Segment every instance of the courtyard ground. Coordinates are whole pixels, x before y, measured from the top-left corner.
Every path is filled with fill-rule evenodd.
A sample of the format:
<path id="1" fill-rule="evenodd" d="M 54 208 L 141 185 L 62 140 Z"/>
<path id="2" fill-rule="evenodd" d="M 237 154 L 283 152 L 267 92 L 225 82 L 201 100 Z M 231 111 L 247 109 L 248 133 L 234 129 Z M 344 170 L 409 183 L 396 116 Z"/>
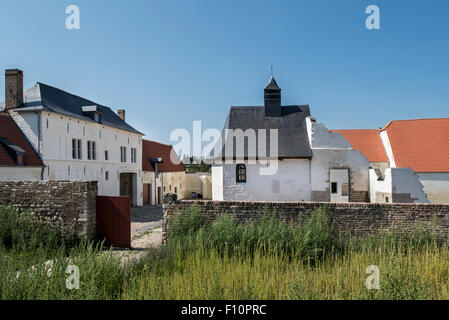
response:
<path id="1" fill-rule="evenodd" d="M 162 243 L 162 233 L 163 213 L 162 206 L 145 206 L 141 207 L 131 207 L 131 249 L 123 250 L 119 249 L 115 252 L 122 257 L 122 263 L 137 261 L 144 255 L 147 248 L 160 246 Z"/>

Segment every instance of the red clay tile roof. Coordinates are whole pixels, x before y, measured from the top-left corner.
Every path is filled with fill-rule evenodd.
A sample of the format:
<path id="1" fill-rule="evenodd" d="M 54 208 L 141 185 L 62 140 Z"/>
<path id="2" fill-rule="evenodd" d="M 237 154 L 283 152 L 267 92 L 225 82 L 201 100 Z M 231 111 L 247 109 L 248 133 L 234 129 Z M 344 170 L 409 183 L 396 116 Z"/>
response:
<path id="1" fill-rule="evenodd" d="M 8 113 L 0 112 L 0 139 L 2 138 L 19 147 L 25 151 L 24 165 L 29 166 L 43 166 L 43 163 L 38 154 L 34 150 L 22 132 Z M 0 143 L 0 166 L 17 166 L 16 160 L 11 154 L 9 149 L 2 143 Z"/>
<path id="2" fill-rule="evenodd" d="M 342 134 L 347 141 L 351 144 L 352 148 L 359 151 L 371 162 L 388 162 L 389 160 L 387 156 L 379 134 L 379 130 L 373 129 L 364 129 L 360 130 L 329 130 L 332 132 L 337 132 Z"/>
<path id="3" fill-rule="evenodd" d="M 392 147 L 393 156 L 397 167 L 407 167 L 412 169 L 416 172 L 449 172 L 449 118 L 442 118 L 438 119 L 427 119 L 405 120 L 392 121 L 381 130 L 386 130 Z"/>
<path id="4" fill-rule="evenodd" d="M 154 169 L 150 162 L 149 158 L 162 158 L 163 162 L 158 165 L 159 172 L 177 172 L 186 171 L 184 166 L 179 159 L 179 158 L 171 145 L 162 144 L 157 142 L 143 139 L 142 163 L 143 171 L 149 171 L 154 172 Z M 173 163 L 171 160 L 171 156 L 174 157 L 175 161 L 179 161 L 179 164 Z"/>

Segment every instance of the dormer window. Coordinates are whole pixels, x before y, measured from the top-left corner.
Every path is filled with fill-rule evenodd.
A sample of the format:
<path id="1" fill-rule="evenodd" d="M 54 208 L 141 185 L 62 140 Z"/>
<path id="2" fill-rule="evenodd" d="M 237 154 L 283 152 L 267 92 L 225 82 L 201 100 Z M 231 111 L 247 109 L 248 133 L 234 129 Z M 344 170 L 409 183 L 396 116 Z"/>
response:
<path id="1" fill-rule="evenodd" d="M 101 123 L 101 114 L 104 113 L 100 110 L 99 106 L 94 105 L 92 106 L 83 106 L 82 109 L 83 113 L 97 123 Z"/>
<path id="2" fill-rule="evenodd" d="M 18 165 L 24 165 L 25 163 L 25 154 L 26 154 L 25 150 L 11 142 L 8 139 L 4 138 L 0 138 L 0 144 L 1 144 L 5 147 L 8 154 L 15 160 L 17 166 Z"/>

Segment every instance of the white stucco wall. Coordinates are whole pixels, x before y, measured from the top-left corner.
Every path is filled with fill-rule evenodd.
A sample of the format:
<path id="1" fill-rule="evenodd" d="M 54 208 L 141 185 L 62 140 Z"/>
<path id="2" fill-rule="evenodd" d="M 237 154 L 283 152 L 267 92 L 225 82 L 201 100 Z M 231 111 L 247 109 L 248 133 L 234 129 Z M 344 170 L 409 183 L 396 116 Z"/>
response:
<path id="1" fill-rule="evenodd" d="M 449 204 L 449 172 L 445 172 L 443 173 L 417 173 L 418 178 L 424 187 L 424 191 L 427 195 L 430 202 L 434 203 L 438 203 Z"/>
<path id="2" fill-rule="evenodd" d="M 219 201 L 223 201 L 223 167 L 220 165 L 212 165 L 212 171 L 211 169 L 212 175 L 212 200 Z"/>
<path id="3" fill-rule="evenodd" d="M 247 183 L 236 183 L 236 164 L 223 164 L 223 200 L 246 201 L 311 201 L 310 178 L 310 160 L 280 160 L 278 164 L 278 169 L 276 173 L 272 175 L 260 175 L 261 164 L 246 164 L 247 178 Z M 213 170 L 213 184 L 217 183 L 215 178 L 219 175 L 219 171 Z M 219 186 L 214 186 L 213 191 L 219 190 Z M 213 197 L 218 200 L 218 196 L 214 195 Z"/>
<path id="4" fill-rule="evenodd" d="M 429 203 L 418 175 L 412 170 L 408 168 L 385 168 L 384 180 L 379 180 L 373 168 L 370 171 L 370 192 L 371 202 L 377 203 L 392 202 L 402 202 L 397 198 L 403 194 L 410 194 L 410 198 L 415 199 L 413 203 Z M 386 198 L 386 197 L 388 197 L 388 202 Z"/>
<path id="5" fill-rule="evenodd" d="M 44 180 L 97 180 L 99 195 L 110 196 L 120 196 L 120 173 L 135 173 L 133 205 L 142 205 L 143 200 L 142 187 L 142 139 L 141 135 L 92 122 L 77 119 L 58 114 L 44 111 L 46 112 L 12 112 L 14 119 L 33 145 L 40 153 L 46 167 L 44 171 Z M 72 159 L 72 139 L 82 139 L 82 160 Z M 96 141 L 96 160 L 87 160 L 87 141 Z M 127 163 L 120 163 L 120 146 L 127 147 Z M 131 163 L 131 148 L 136 148 L 137 152 L 136 163 Z M 104 159 L 106 149 L 108 153 L 108 160 Z M 110 174 L 106 181 L 106 172 Z"/>
<path id="6" fill-rule="evenodd" d="M 329 132 L 327 128 L 322 124 L 313 120 L 309 116 L 306 121 L 308 130 L 309 142 L 312 148 L 313 156 L 311 164 L 311 189 L 314 191 L 329 191 L 330 187 L 330 169 L 349 169 L 350 175 L 349 183 L 352 191 L 369 192 L 369 162 L 358 150 L 352 150 L 351 144 L 339 133 Z"/>
<path id="7" fill-rule="evenodd" d="M 309 142 L 312 149 L 352 149 L 351 144 L 339 133 L 333 132 L 329 132 L 327 128 L 322 124 L 318 122 L 311 117 L 306 118 L 306 124 L 308 132 Z"/>
<path id="8" fill-rule="evenodd" d="M 391 144 L 386 130 L 380 132 L 380 137 L 386 153 L 389 160 L 390 167 L 395 168 L 396 166 L 394 156 L 392 150 Z"/>
<path id="9" fill-rule="evenodd" d="M 311 181 L 312 185 L 311 187 L 313 191 L 324 191 L 330 189 L 330 179 L 329 175 L 330 169 L 342 169 L 346 168 L 350 170 L 350 179 L 349 181 L 351 190 L 367 192 L 369 191 L 369 162 L 358 150 L 316 149 L 313 152 L 313 156 L 311 165 L 312 177 Z"/>
<path id="10" fill-rule="evenodd" d="M 13 166 L 15 167 L 2 166 L 0 169 L 0 181 L 29 181 L 40 180 L 42 168 L 38 167 L 27 167 Z"/>
<path id="11" fill-rule="evenodd" d="M 369 169 L 370 191 L 370 202 L 375 203 L 381 203 L 392 202 L 392 183 L 391 179 L 392 177 L 390 168 L 387 168 L 383 173 L 384 175 L 384 179 L 380 181 L 374 169 Z"/>

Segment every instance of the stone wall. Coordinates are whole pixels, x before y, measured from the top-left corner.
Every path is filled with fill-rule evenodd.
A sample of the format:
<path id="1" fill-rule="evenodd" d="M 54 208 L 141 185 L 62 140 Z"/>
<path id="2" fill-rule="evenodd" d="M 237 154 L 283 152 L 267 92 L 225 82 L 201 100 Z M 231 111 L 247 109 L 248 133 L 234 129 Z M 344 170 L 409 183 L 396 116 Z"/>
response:
<path id="1" fill-rule="evenodd" d="M 81 235 L 91 238 L 95 236 L 96 212 L 97 181 L 22 181 L 18 182 L 8 181 L 0 181 L 0 206 L 12 206 L 18 208 L 23 211 L 28 209 L 32 211 L 41 219 L 73 229 Z"/>
<path id="2" fill-rule="evenodd" d="M 271 212 L 276 212 L 278 219 L 295 222 L 300 215 L 308 215 L 316 209 L 322 207 L 326 207 L 328 213 L 332 216 L 335 232 L 339 234 L 350 232 L 355 235 L 365 235 L 388 231 L 392 226 L 397 225 L 403 226 L 406 230 L 413 230 L 417 222 L 426 223 L 434 220 L 437 224 L 436 232 L 449 240 L 449 205 L 433 204 L 397 204 L 357 203 L 334 203 L 312 202 L 242 202 L 220 201 L 175 201 L 169 204 L 164 204 L 164 234 L 174 213 L 183 211 L 194 205 L 198 207 L 201 213 L 207 215 L 209 219 L 213 220 L 223 212 L 230 213 L 239 221 L 258 220 L 263 214 L 264 210 Z"/>

